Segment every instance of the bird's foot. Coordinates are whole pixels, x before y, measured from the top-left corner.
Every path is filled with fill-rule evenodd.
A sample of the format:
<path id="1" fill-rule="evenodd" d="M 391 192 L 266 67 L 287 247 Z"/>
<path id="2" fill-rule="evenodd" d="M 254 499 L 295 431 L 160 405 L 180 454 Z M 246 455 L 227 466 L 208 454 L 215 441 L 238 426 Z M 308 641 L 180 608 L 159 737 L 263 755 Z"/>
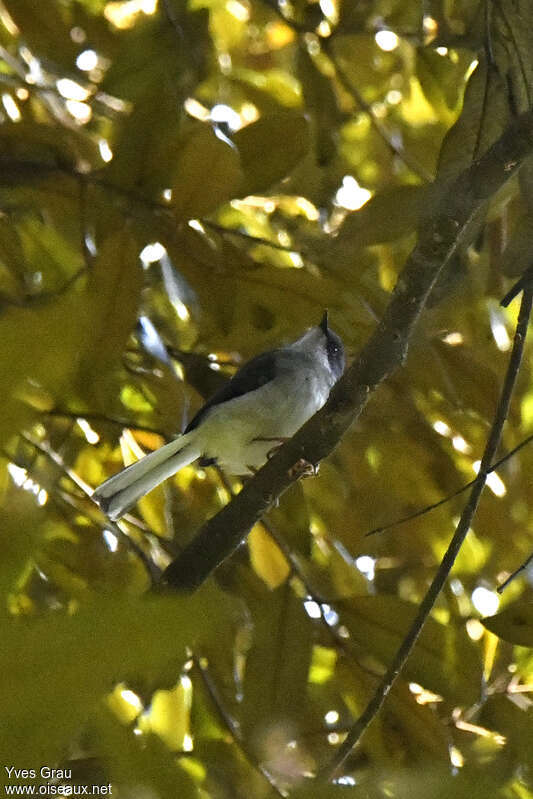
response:
<path id="1" fill-rule="evenodd" d="M 300 458 L 291 468 L 289 471 L 290 478 L 305 478 L 317 476 L 319 469 L 319 464 L 314 464 L 308 461 L 304 458 Z"/>

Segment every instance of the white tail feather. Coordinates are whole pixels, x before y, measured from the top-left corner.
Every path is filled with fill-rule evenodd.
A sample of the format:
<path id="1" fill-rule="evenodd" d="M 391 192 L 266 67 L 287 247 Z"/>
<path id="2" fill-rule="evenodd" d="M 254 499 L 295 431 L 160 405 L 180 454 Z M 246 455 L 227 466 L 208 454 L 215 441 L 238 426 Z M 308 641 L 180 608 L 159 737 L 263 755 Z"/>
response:
<path id="1" fill-rule="evenodd" d="M 140 459 L 106 481 L 95 490 L 92 496 L 111 520 L 117 520 L 133 505 L 142 497 L 166 479 L 185 466 L 191 463 L 202 454 L 194 444 L 195 431 L 191 431 Z"/>

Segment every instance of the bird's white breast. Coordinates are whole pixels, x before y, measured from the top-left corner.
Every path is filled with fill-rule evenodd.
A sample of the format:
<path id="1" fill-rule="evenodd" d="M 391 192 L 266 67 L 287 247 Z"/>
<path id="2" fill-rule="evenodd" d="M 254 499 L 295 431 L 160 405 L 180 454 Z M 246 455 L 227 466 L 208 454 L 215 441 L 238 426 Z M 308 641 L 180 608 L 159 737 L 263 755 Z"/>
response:
<path id="1" fill-rule="evenodd" d="M 313 365 L 299 364 L 297 383 L 292 369 L 282 371 L 275 379 L 256 390 L 213 407 L 201 425 L 198 432 L 205 445 L 205 456 L 216 458 L 219 465 L 234 474 L 245 474 L 258 469 L 265 463 L 269 452 L 285 439 L 290 437 L 326 402 L 331 386 L 322 378 L 318 377 Z"/>

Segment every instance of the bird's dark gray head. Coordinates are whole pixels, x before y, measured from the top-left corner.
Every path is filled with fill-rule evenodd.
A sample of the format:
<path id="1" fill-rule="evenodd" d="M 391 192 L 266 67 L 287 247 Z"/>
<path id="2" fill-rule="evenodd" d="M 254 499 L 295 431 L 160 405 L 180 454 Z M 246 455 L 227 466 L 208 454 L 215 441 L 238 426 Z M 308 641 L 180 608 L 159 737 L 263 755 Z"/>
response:
<path id="1" fill-rule="evenodd" d="M 326 351 L 330 368 L 336 380 L 340 378 L 344 371 L 345 367 L 345 355 L 343 343 L 339 336 L 332 330 L 328 327 L 328 313 L 326 309 L 319 326 L 326 338 Z"/>

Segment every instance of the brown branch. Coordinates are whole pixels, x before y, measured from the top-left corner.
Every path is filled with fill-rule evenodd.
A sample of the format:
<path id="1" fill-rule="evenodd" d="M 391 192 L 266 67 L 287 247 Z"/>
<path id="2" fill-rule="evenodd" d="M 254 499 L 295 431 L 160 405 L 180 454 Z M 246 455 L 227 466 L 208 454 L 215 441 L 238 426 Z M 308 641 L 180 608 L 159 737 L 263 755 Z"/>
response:
<path id="1" fill-rule="evenodd" d="M 512 176 L 523 159 L 533 151 L 533 112 L 528 112 L 515 121 L 484 155 L 443 190 L 433 218 L 424 222 L 419 239 L 400 276 L 382 320 L 356 360 L 334 388 L 326 405 L 301 428 L 259 471 L 230 503 L 204 525 L 197 536 L 170 565 L 164 573 L 164 582 L 180 591 L 193 591 L 236 549 L 254 524 L 287 488 L 300 477 L 298 465 L 303 460 L 315 464 L 331 453 L 349 427 L 360 415 L 372 392 L 401 365 L 406 358 L 408 343 L 428 297 L 441 271 L 466 237 L 469 222 L 491 196 Z"/>
<path id="2" fill-rule="evenodd" d="M 332 760 L 318 775 L 323 780 L 331 779 L 359 741 L 361 737 L 377 714 L 406 662 L 439 595 L 447 579 L 473 520 L 492 462 L 500 442 L 504 424 L 507 418 L 511 399 L 521 363 L 533 299 L 533 283 L 530 283 L 524 291 L 511 354 L 497 409 L 480 465 L 479 473 L 474 482 L 470 496 L 465 506 L 453 537 L 430 586 L 419 607 L 417 615 L 401 644 L 392 662 L 367 706 L 355 723 Z"/>

